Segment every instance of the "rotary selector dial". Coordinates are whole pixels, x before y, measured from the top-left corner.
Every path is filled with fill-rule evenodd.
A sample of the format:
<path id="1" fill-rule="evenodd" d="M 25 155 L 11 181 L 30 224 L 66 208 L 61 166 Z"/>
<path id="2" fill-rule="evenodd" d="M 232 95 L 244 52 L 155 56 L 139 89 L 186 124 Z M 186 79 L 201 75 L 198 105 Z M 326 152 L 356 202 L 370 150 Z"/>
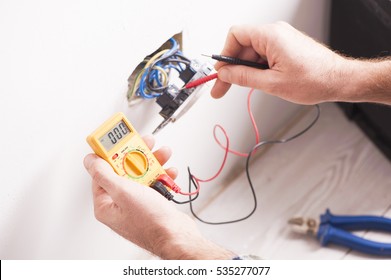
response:
<path id="1" fill-rule="evenodd" d="M 129 176 L 133 178 L 137 178 L 142 176 L 148 171 L 149 163 L 148 165 L 148 160 L 146 156 L 142 151 L 138 150 L 132 150 L 125 155 L 124 161 L 123 163 L 125 171 Z"/>

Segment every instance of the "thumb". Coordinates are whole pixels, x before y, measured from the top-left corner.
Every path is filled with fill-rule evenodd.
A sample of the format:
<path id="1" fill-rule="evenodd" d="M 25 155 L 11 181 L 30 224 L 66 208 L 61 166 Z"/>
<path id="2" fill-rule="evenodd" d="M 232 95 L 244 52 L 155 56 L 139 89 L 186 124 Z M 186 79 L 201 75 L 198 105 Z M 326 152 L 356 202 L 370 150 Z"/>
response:
<path id="1" fill-rule="evenodd" d="M 266 70 L 258 69 L 246 66 L 236 65 L 225 65 L 218 70 L 218 78 L 223 81 L 227 83 L 240 85 L 241 86 L 253 88 L 265 91 L 270 88 L 272 81 L 275 80 L 275 75 L 274 70 Z"/>
<path id="2" fill-rule="evenodd" d="M 104 160 L 94 154 L 90 154 L 85 157 L 84 161 L 84 165 L 90 175 L 95 183 L 100 187 L 104 189 L 110 196 L 113 200 L 118 202 L 122 196 L 123 190 L 124 192 L 122 178 L 116 174 L 110 165 Z"/>

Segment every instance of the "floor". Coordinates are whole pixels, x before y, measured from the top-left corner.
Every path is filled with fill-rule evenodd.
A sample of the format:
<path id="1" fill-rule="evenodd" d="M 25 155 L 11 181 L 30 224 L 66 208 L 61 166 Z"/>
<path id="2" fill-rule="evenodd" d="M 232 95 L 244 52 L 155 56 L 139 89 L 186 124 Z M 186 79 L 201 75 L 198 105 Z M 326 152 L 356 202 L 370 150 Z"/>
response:
<path id="1" fill-rule="evenodd" d="M 198 222 L 203 233 L 209 238 L 223 246 L 241 254 L 254 254 L 266 259 L 361 259 L 376 258 L 336 246 L 322 247 L 314 237 L 294 233 L 287 224 L 287 220 L 293 216 L 307 216 L 316 218 L 328 208 L 335 214 L 354 215 L 383 215 L 391 217 L 391 163 L 384 157 L 355 124 L 346 119 L 338 107 L 333 104 L 322 104 L 321 109 L 321 116 L 317 124 L 307 133 L 294 141 L 281 145 L 272 146 L 252 162 L 250 171 L 258 200 L 258 208 L 250 218 L 238 223 L 223 225 L 209 225 Z M 241 174 L 231 184 L 209 200 L 205 200 L 195 206 L 197 213 L 204 219 L 218 221 L 239 218 L 250 212 L 253 206 L 253 202 L 245 174 Z M 309 111 L 281 137 L 288 137 L 305 127 L 314 116 L 314 111 Z M 391 242 L 391 234 L 367 232 L 357 232 L 356 234 L 378 241 Z"/>

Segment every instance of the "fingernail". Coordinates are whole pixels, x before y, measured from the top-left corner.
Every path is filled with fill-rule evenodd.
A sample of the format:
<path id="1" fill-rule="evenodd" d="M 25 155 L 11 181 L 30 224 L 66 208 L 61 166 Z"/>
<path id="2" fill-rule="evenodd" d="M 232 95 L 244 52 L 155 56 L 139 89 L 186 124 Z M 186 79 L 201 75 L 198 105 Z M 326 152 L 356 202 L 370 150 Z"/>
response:
<path id="1" fill-rule="evenodd" d="M 223 81 L 227 81 L 226 80 L 228 74 L 228 70 L 224 67 L 223 67 L 219 70 L 218 74 L 218 78 Z"/>
<path id="2" fill-rule="evenodd" d="M 144 140 L 145 141 L 154 141 L 154 137 L 153 136 L 148 134 L 149 135 L 145 135 L 142 137 Z"/>
<path id="3" fill-rule="evenodd" d="M 172 149 L 168 146 L 162 146 L 160 149 L 164 150 L 162 151 L 168 154 L 170 157 L 172 154 Z"/>
<path id="4" fill-rule="evenodd" d="M 171 167 L 167 170 L 169 170 L 169 172 L 171 172 L 174 177 L 177 177 L 177 176 L 179 172 L 177 168 L 175 167 Z M 172 178 L 174 179 L 176 178 Z"/>
<path id="5" fill-rule="evenodd" d="M 89 154 L 85 157 L 83 162 L 86 169 L 90 169 L 88 168 L 91 166 L 94 156 L 91 154 Z"/>

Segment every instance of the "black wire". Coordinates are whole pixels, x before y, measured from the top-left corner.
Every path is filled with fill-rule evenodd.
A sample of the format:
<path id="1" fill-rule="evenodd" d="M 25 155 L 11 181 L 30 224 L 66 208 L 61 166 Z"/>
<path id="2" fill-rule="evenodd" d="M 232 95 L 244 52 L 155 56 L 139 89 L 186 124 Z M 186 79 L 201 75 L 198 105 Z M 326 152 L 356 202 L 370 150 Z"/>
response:
<path id="1" fill-rule="evenodd" d="M 181 59 L 175 58 L 169 58 L 164 62 L 172 62 L 170 63 L 174 62 L 178 64 L 178 63 L 182 63 L 188 65 L 190 65 L 190 63 L 191 62 L 187 61 Z"/>
<path id="2" fill-rule="evenodd" d="M 191 193 L 191 184 L 193 183 L 197 191 L 198 187 L 194 180 L 194 178 L 190 171 L 190 169 L 188 166 L 189 181 L 189 193 Z M 183 204 L 190 203 L 196 199 L 198 198 L 199 194 L 198 192 L 194 198 L 191 198 L 191 195 L 189 195 L 189 200 L 183 201 L 178 201 L 174 199 L 171 200 L 177 204 Z"/>
<path id="3" fill-rule="evenodd" d="M 192 215 L 198 220 L 204 223 L 212 225 L 216 225 L 229 224 L 239 222 L 244 220 L 248 218 L 253 215 L 257 208 L 258 203 L 257 202 L 257 198 L 256 193 L 254 187 L 252 183 L 249 169 L 249 165 L 252 154 L 258 149 L 266 145 L 271 144 L 282 144 L 290 141 L 302 135 L 312 128 L 318 120 L 320 116 L 320 108 L 318 104 L 316 104 L 317 113 L 313 121 L 304 129 L 298 133 L 292 136 L 285 139 L 275 140 L 268 140 L 257 143 L 255 146 L 254 145 L 248 154 L 246 161 L 246 165 L 245 169 L 247 178 L 254 202 L 254 206 L 250 213 L 243 217 L 238 219 L 220 222 L 212 222 L 206 221 L 200 218 L 194 211 L 192 202 L 194 199 L 188 201 Z M 191 184 L 189 184 L 189 192 L 191 192 Z M 189 168 L 189 176 L 193 177 L 191 173 Z M 193 184 L 197 187 L 197 186 L 193 180 Z M 198 198 L 198 193 L 197 196 Z"/>

